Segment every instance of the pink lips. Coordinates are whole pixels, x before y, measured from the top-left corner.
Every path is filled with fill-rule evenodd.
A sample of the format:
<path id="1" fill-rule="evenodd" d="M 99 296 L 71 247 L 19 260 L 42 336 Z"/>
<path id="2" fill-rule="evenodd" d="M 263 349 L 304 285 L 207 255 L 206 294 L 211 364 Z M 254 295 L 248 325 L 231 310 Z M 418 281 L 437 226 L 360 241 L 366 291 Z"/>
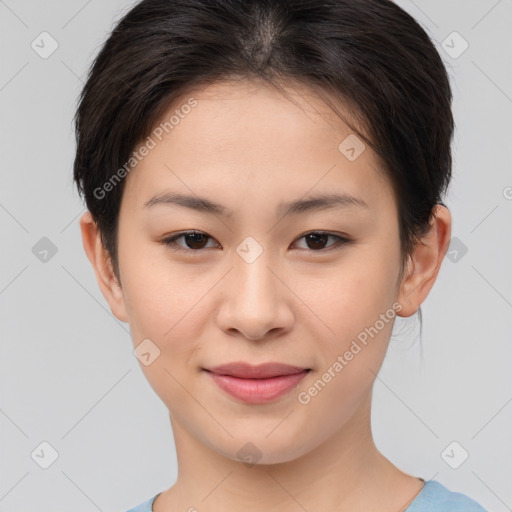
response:
<path id="1" fill-rule="evenodd" d="M 231 395 L 247 403 L 257 404 L 269 402 L 283 395 L 297 385 L 309 371 L 310 369 L 277 363 L 269 363 L 253 366 L 243 362 L 237 362 L 219 366 L 205 370 L 220 388 Z"/>

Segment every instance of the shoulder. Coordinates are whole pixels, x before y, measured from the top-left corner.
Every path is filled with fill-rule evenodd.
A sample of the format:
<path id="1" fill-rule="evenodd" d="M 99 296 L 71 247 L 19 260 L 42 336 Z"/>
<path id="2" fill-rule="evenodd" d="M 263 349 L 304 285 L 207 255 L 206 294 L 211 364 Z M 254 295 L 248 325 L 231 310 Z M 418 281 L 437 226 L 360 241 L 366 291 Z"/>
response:
<path id="1" fill-rule="evenodd" d="M 467 496 L 461 493 L 451 491 L 437 481 L 433 480 L 429 480 L 425 482 L 425 486 L 405 512 L 487 512 L 484 508 L 475 501 Z"/>
<path id="2" fill-rule="evenodd" d="M 153 503 L 158 495 L 158 494 L 151 498 L 130 509 L 125 512 L 152 512 L 152 507 Z"/>

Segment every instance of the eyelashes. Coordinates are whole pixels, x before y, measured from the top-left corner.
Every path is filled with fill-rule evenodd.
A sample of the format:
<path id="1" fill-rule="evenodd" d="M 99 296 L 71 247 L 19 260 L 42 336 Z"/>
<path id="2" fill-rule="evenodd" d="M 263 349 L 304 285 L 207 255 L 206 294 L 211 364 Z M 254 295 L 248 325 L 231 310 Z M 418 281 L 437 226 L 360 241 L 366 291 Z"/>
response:
<path id="1" fill-rule="evenodd" d="M 187 241 L 193 244 L 198 243 L 200 246 L 203 240 L 207 238 L 214 239 L 202 232 L 196 231 L 185 231 L 176 234 L 163 240 L 162 239 L 162 243 L 168 247 L 174 250 L 179 250 L 187 252 L 199 252 L 202 250 L 202 246 L 200 249 L 195 248 L 187 248 L 179 245 L 175 242 L 182 238 L 189 237 Z"/>
<path id="2" fill-rule="evenodd" d="M 162 240 L 161 243 L 172 250 L 192 254 L 197 254 L 204 252 L 207 239 L 215 240 L 205 233 L 200 231 L 193 230 L 191 231 L 183 231 L 175 234 Z M 305 250 L 311 253 L 324 253 L 330 251 L 335 250 L 351 243 L 351 239 L 331 232 L 321 231 L 310 231 L 300 236 L 297 240 L 306 239 L 306 244 L 321 245 L 330 238 L 335 240 L 335 243 L 330 245 L 325 248 L 306 248 Z M 182 246 L 176 242 L 181 239 L 185 240 L 185 243 L 193 246 Z"/>

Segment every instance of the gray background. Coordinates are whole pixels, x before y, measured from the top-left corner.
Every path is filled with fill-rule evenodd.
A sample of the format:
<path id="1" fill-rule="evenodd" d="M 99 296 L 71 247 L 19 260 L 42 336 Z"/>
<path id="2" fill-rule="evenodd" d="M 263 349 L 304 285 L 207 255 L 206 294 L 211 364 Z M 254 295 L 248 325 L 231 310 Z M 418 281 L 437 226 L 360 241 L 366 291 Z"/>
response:
<path id="1" fill-rule="evenodd" d="M 128 325 L 115 320 L 100 292 L 82 246 L 77 218 L 85 210 L 72 185 L 71 174 L 74 151 L 72 116 L 87 69 L 115 22 L 133 3 L 120 0 L 50 1 L 0 0 L 0 60 L 1 156 L 0 221 L 1 225 L 0 278 L 1 343 L 0 348 L 0 511 L 124 511 L 168 487 L 176 479 L 176 461 L 167 411 L 145 379 L 133 351 Z M 375 384 L 373 425 L 376 443 L 382 452 L 403 470 L 426 479 L 436 478 L 449 488 L 468 494 L 493 512 L 512 510 L 512 389 L 510 365 L 512 360 L 512 172 L 512 131 L 510 124 L 512 109 L 512 0 L 410 1 L 397 2 L 427 29 L 449 69 L 455 100 L 454 176 L 446 202 L 453 215 L 452 242 L 438 280 L 423 306 L 424 328 L 421 345 L 417 317 L 397 320 L 388 355 Z M 42 32 L 48 32 L 59 47 L 45 59 L 40 53 L 51 49 L 52 40 Z M 41 442 L 48 442 L 59 455 L 50 467 L 52 449 Z M 466 450 L 469 458 L 456 469 L 462 458 Z M 47 239 L 55 246 L 53 255 Z"/>

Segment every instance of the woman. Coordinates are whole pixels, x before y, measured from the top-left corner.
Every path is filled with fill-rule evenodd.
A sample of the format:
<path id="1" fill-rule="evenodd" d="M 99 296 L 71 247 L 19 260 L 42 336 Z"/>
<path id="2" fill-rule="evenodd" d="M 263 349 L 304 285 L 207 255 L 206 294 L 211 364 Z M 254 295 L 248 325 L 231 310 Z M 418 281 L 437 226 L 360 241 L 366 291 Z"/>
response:
<path id="1" fill-rule="evenodd" d="M 434 284 L 450 240 L 451 215 L 441 200 L 451 179 L 452 95 L 444 65 L 427 35 L 415 20 L 392 2 L 379 0 L 305 2 L 264 0 L 144 0 L 133 7 L 117 25 L 96 58 L 82 93 L 76 117 L 77 149 L 73 177 L 89 208 L 80 221 L 85 250 L 114 316 L 130 324 L 135 353 L 151 386 L 168 408 L 178 457 L 178 480 L 169 488 L 136 507 L 130 512 L 315 510 L 400 512 L 437 511 L 484 511 L 475 501 L 432 480 L 427 481 L 401 471 L 379 452 L 373 441 L 370 418 L 373 383 L 385 356 L 395 318 L 415 315 Z"/>

